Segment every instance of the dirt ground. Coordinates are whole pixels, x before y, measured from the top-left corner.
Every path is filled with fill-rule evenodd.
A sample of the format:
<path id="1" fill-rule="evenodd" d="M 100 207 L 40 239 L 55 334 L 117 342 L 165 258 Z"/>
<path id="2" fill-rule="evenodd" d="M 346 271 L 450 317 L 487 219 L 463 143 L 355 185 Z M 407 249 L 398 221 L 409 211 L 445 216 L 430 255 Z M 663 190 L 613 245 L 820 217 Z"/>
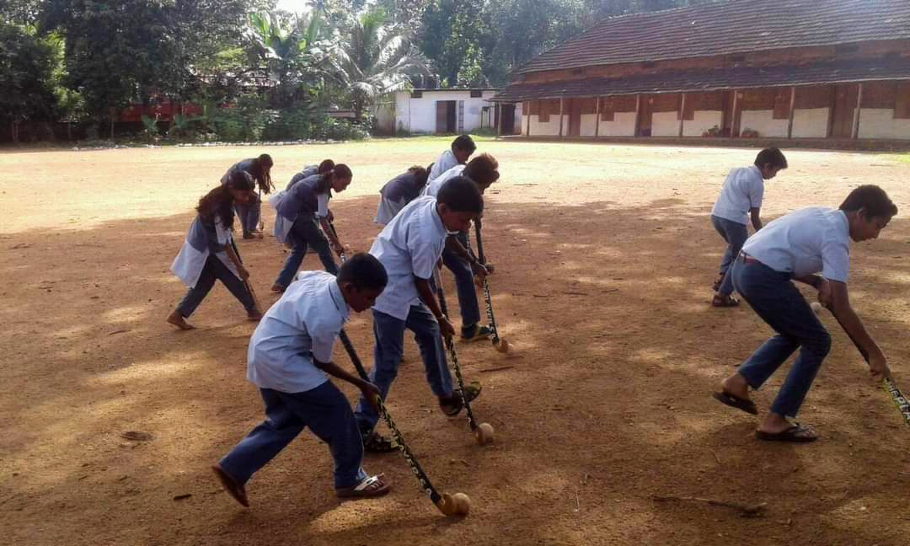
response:
<path id="1" fill-rule="evenodd" d="M 380 185 L 412 164 L 429 164 L 448 142 L 429 138 L 339 145 L 0 153 L 0 292 L 3 297 L 0 372 L 0 542 L 10 544 L 309 544 L 529 545 L 534 544 L 900 544 L 910 532 L 908 430 L 884 393 L 870 383 L 860 357 L 829 315 L 835 344 L 799 417 L 823 435 L 814 446 L 769 445 L 752 439 L 755 419 L 717 404 L 709 392 L 770 333 L 749 308 L 711 310 L 710 287 L 723 246 L 707 216 L 728 169 L 750 164 L 757 150 L 565 143 L 480 142 L 500 160 L 502 178 L 487 195 L 485 249 L 498 268 L 490 280 L 497 319 L 515 351 L 504 357 L 484 343 L 458 347 L 464 374 L 486 386 L 474 410 L 498 432 L 494 445 L 476 446 L 463 419 L 447 420 L 436 410 L 412 341 L 388 404 L 407 440 L 439 490 L 469 494 L 474 510 L 466 519 L 445 518 L 428 502 L 398 454 L 366 458 L 366 469 L 390 475 L 396 488 L 384 499 L 339 504 L 332 495 L 330 454 L 306 432 L 247 485 L 253 508 L 243 510 L 221 491 L 208 468 L 262 418 L 261 400 L 245 376 L 246 345 L 254 328 L 235 299 L 219 284 L 191 319 L 200 329 L 179 333 L 163 321 L 185 291 L 168 269 L 193 218 L 196 201 L 234 161 L 264 152 L 274 155 L 274 178 L 282 186 L 298 167 L 329 157 L 352 165 L 355 183 L 333 201 L 337 227 L 346 245 L 367 251 L 377 230 L 372 221 Z M 910 391 L 910 312 L 910 165 L 890 155 L 790 150 L 790 168 L 767 185 L 765 219 L 808 205 L 837 206 L 853 186 L 880 183 L 902 210 L 879 241 L 852 245 L 852 301 L 889 357 L 896 379 Z M 275 239 L 239 244 L 263 300 L 285 257 Z M 743 518 L 733 509 L 686 501 L 657 502 L 658 495 L 707 498 L 745 504 L 768 503 L 765 517 Z M 371 364 L 372 329 L 368 314 L 355 317 L 348 330 L 363 359 Z M 780 373 L 755 398 L 766 410 L 784 374 Z M 151 434 L 144 442 L 123 437 L 129 430 Z M 336 362 L 350 365 L 339 343 Z M 303 268 L 317 268 L 318 260 L 308 255 Z M 275 213 L 263 208 L 268 228 Z"/>

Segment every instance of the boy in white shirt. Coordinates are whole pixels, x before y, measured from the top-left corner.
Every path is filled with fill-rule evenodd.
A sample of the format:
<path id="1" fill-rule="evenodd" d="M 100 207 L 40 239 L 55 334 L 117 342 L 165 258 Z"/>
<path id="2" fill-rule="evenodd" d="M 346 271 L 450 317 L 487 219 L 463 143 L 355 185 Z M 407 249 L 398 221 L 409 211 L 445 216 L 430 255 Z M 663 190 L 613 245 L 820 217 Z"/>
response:
<path id="1" fill-rule="evenodd" d="M 461 339 L 465 341 L 487 340 L 492 332 L 488 326 L 479 324 L 481 317 L 474 280 L 474 275 L 486 275 L 488 271 L 468 251 L 469 245 L 467 233 L 461 232 L 448 237 L 442 257 L 443 263 L 454 275 L 462 321 Z M 427 184 L 426 195 L 436 196 L 443 185 L 455 176 L 463 176 L 473 181 L 483 195 L 487 188 L 499 179 L 498 162 L 492 155 L 484 153 L 474 158 L 465 166 L 455 166 Z"/>
<path id="2" fill-rule="evenodd" d="M 728 273 L 730 268 L 748 237 L 747 224 L 749 217 L 756 232 L 762 228 L 760 213 L 764 190 L 764 181 L 774 178 L 780 170 L 787 168 L 787 160 L 778 148 L 770 147 L 761 151 L 756 158 L 753 166 L 734 169 L 728 174 L 721 192 L 713 208 L 711 215 L 712 224 L 728 245 L 721 262 L 719 274 L 713 285 L 715 293 L 712 302 L 713 307 L 730 307 L 737 306 L 739 302 L 731 296 L 733 289 L 732 279 Z"/>
<path id="3" fill-rule="evenodd" d="M 817 289 L 819 302 L 830 309 L 845 330 L 869 356 L 870 372 L 879 381 L 890 375 L 885 356 L 852 308 L 848 297 L 849 241 L 874 240 L 897 212 L 897 208 L 880 187 L 868 185 L 854 189 L 837 211 L 816 206 L 788 214 L 773 221 L 747 241 L 731 269 L 735 288 L 763 320 L 777 332 L 742 364 L 737 372 L 724 380 L 721 391 L 713 394 L 716 399 L 729 406 L 757 415 L 756 405 L 749 397 L 748 388 L 757 389 L 799 348 L 799 353 L 770 410 L 755 432 L 757 438 L 770 441 L 811 442 L 819 437 L 811 427 L 791 423 L 788 418 L 795 417 L 831 345 L 831 337 L 792 281 L 808 284 Z"/>
<path id="4" fill-rule="evenodd" d="M 443 152 L 431 167 L 428 180 L 431 181 L 456 165 L 464 165 L 477 148 L 472 138 L 468 135 L 461 135 L 452 142 L 450 150 Z"/>
<path id="5" fill-rule="evenodd" d="M 483 199 L 476 185 L 466 178 L 458 177 L 449 181 L 440 191 L 437 198 L 427 196 L 416 198 L 401 210 L 378 235 L 370 251 L 383 265 L 388 273 L 388 287 L 377 300 L 373 310 L 375 343 L 373 368 L 369 380 L 379 388 L 381 396 L 386 400 L 392 383 L 395 379 L 402 354 L 405 328 L 414 332 L 425 368 L 427 380 L 444 413 L 452 417 L 460 412 L 463 404 L 461 394 L 455 390 L 447 364 L 441 335 L 448 338 L 454 335 L 454 328 L 442 312 L 430 285 L 434 270 L 442 254 L 448 234 L 467 230 L 483 211 Z M 365 450 L 373 452 L 387 452 L 393 449 L 390 441 L 373 432 L 380 416 L 364 396 L 354 412 L 364 439 Z M 469 401 L 479 394 L 479 387 L 465 386 L 465 396 Z"/>
<path id="6" fill-rule="evenodd" d="M 381 475 L 370 477 L 361 468 L 363 452 L 360 433 L 347 399 L 325 374 L 337 377 L 358 387 L 370 405 L 375 404 L 376 386 L 346 372 L 331 361 L 335 340 L 348 318 L 351 309 L 359 313 L 371 307 L 388 282 L 388 275 L 380 262 L 370 255 L 362 253 L 352 257 L 340 268 L 337 278 L 330 273 L 317 271 L 301 273 L 265 315 L 251 338 L 248 353 L 248 379 L 259 387 L 265 406 L 266 418 L 212 468 L 227 492 L 243 506 L 249 506 L 244 486 L 253 474 L 268 463 L 306 427 L 329 446 L 334 460 L 334 477 L 336 496 L 346 498 L 364 498 L 381 496 L 388 492 L 391 484 Z"/>

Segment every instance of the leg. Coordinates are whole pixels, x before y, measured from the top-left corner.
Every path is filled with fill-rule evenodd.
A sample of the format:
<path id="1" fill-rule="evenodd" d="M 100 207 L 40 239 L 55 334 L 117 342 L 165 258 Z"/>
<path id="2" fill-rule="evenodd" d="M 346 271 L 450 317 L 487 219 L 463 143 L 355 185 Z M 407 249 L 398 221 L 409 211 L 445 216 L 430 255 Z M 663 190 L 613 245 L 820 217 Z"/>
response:
<path id="1" fill-rule="evenodd" d="M 744 244 L 748 237 L 748 232 L 746 226 L 734 222 L 726 221 L 726 228 L 728 247 L 725 256 L 729 255 L 731 264 L 740 253 Z M 728 264 L 728 266 L 725 270 L 724 278 L 717 293 L 722 296 L 729 296 L 733 291 L 733 283 Z"/>
<path id="2" fill-rule="evenodd" d="M 804 312 L 792 318 L 798 331 L 800 352 L 771 407 L 773 413 L 786 417 L 795 417 L 801 406 L 823 361 L 829 352 L 831 345 L 831 337 L 812 311 L 807 303 Z"/>
<path id="3" fill-rule="evenodd" d="M 279 275 L 274 284 L 283 290 L 289 286 L 293 280 L 306 254 L 308 246 L 308 242 L 306 236 L 306 232 L 302 226 L 310 220 L 307 218 L 298 218 L 294 222 L 289 233 L 293 247 L 287 258 L 283 267 Z"/>
<path id="4" fill-rule="evenodd" d="M 303 430 L 304 424 L 286 403 L 280 392 L 261 388 L 261 394 L 265 405 L 266 419 L 256 427 L 219 462 L 219 466 L 240 484 L 245 484 L 253 474 L 269 462 Z"/>
<path id="5" fill-rule="evenodd" d="M 247 210 L 246 229 L 251 232 L 259 232 L 259 224 L 261 216 L 261 200 L 258 194 L 252 193 L 250 199 L 246 205 Z"/>
<path id="6" fill-rule="evenodd" d="M 182 318 L 189 318 L 209 292 L 214 285 L 216 278 L 213 263 L 219 260 L 210 254 L 194 287 L 189 289 L 187 293 L 177 307 L 177 311 Z"/>
<path id="7" fill-rule="evenodd" d="M 317 221 L 313 218 L 302 226 L 302 230 L 304 230 L 307 242 L 317 253 L 326 271 L 337 276 L 338 268 L 334 260 L 334 256 L 326 238 L 317 224 Z"/>
<path id="8" fill-rule="evenodd" d="M 445 351 L 439 326 L 434 317 L 423 303 L 411 307 L 406 323 L 407 328 L 414 332 L 425 368 L 427 380 L 434 394 L 441 398 L 451 398 L 454 391 L 452 377 L 446 361 Z"/>
<path id="9" fill-rule="evenodd" d="M 290 394 L 278 393 L 284 402 L 313 433 L 328 445 L 334 460 L 334 482 L 336 488 L 352 487 L 367 477 L 361 467 L 363 455 L 363 447 L 360 433 L 349 403 L 343 393 L 331 382 L 327 382 L 318 387 L 302 393 Z"/>
<path id="10" fill-rule="evenodd" d="M 465 261 L 450 251 L 444 251 L 442 257 L 444 264 L 454 275 L 462 321 L 462 333 L 468 335 L 472 334 L 480 320 L 480 313 L 473 276 L 473 272 L 469 263 Z"/>
<path id="11" fill-rule="evenodd" d="M 711 218 L 712 224 L 716 231 L 720 234 L 724 241 L 728 245 L 722 258 L 719 268 L 719 274 L 724 275 L 732 264 L 736 257 L 731 255 L 728 237 L 725 228 L 722 218 L 712 215 Z"/>
<path id="12" fill-rule="evenodd" d="M 241 226 L 244 238 L 248 238 L 250 234 L 250 230 L 248 228 L 247 220 L 248 212 L 248 208 L 245 204 L 235 203 L 234 208 Z"/>
<path id="13" fill-rule="evenodd" d="M 386 400 L 392 383 L 396 377 L 403 350 L 403 345 L 405 322 L 373 309 L 375 342 L 374 353 L 374 366 L 369 375 L 370 381 L 380 389 L 382 398 Z M 371 432 L 380 418 L 374 408 L 361 396 L 355 412 L 355 417 L 362 432 Z"/>
<path id="14" fill-rule="evenodd" d="M 255 305 L 253 298 L 243 281 L 238 278 L 222 261 L 216 258 L 213 262 L 213 270 L 216 276 L 228 289 L 243 306 L 248 313 L 256 313 Z"/>

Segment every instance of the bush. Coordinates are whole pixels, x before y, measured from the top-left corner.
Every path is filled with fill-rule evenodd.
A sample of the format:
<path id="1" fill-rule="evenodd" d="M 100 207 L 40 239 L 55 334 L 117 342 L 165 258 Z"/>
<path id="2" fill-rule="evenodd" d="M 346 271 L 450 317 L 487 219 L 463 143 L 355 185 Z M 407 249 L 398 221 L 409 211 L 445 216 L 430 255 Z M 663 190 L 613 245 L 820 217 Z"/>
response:
<path id="1" fill-rule="evenodd" d="M 219 140 L 231 142 L 244 141 L 257 141 L 261 140 L 266 127 L 278 117 L 278 111 L 267 109 L 264 101 L 253 95 L 247 95 L 240 97 L 235 105 L 220 109 L 213 117 L 212 125 Z"/>
<path id="2" fill-rule="evenodd" d="M 270 141 L 279 141 L 302 140 L 310 138 L 313 133 L 314 127 L 314 115 L 311 107 L 304 107 L 302 108 L 290 109 L 279 111 L 262 133 L 263 140 Z"/>

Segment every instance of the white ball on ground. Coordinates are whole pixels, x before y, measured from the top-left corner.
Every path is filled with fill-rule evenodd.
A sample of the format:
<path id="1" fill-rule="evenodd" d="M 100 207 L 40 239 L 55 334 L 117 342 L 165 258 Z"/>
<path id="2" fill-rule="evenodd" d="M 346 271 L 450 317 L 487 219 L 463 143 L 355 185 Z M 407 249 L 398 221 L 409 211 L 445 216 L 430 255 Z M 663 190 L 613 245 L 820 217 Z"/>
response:
<path id="1" fill-rule="evenodd" d="M 494 345 L 495 349 L 499 352 L 505 354 L 509 352 L 510 348 L 508 341 L 504 338 L 500 338 L 498 343 Z"/>
<path id="2" fill-rule="evenodd" d="M 821 314 L 822 308 L 823 308 L 821 304 L 820 303 L 816 301 L 811 303 L 810 306 L 815 314 L 817 315 Z"/>
<path id="3" fill-rule="evenodd" d="M 464 516 L 468 515 L 471 509 L 471 503 L 470 499 L 466 494 L 462 493 L 457 493 L 452 496 L 456 511 L 456 515 Z"/>
<path id="4" fill-rule="evenodd" d="M 489 423 L 480 423 L 475 431 L 475 437 L 479 445 L 484 445 L 492 442 L 494 438 L 495 434 L 494 429 Z"/>

